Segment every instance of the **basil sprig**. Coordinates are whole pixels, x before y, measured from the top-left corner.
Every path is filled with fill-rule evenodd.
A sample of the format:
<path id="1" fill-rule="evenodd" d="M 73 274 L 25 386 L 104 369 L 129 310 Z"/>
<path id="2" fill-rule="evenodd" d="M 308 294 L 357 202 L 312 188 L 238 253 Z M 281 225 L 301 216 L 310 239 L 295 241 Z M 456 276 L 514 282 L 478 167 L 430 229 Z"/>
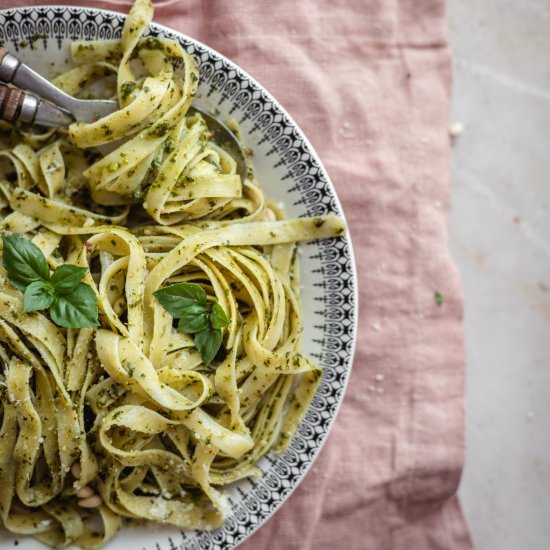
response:
<path id="1" fill-rule="evenodd" d="M 205 290 L 197 283 L 179 283 L 157 290 L 154 294 L 160 303 L 178 322 L 177 327 L 179 331 L 194 335 L 194 342 L 205 365 L 209 365 L 216 355 L 221 346 L 223 338 L 223 333 L 222 329 L 228 325 L 229 321 L 222 307 L 217 302 L 210 306 Z"/>
<path id="2" fill-rule="evenodd" d="M 69 264 L 64 264 L 58 267 L 51 273 L 46 259 L 39 247 L 30 241 L 18 235 L 4 235 L 2 239 L 3 243 L 3 265 L 7 273 L 10 283 L 16 288 L 24 292 L 23 301 L 23 308 L 26 313 L 30 312 L 49 309 L 51 320 L 60 327 L 71 328 L 89 328 L 98 326 L 98 310 L 96 296 L 92 288 L 80 280 L 89 271 L 85 268 Z"/>

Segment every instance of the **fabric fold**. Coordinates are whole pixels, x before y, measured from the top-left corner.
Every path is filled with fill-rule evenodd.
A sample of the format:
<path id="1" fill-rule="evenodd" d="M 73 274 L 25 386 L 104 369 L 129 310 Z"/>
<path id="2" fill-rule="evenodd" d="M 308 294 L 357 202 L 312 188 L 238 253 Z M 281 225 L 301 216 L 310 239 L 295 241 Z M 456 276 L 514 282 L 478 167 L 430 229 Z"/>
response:
<path id="1" fill-rule="evenodd" d="M 351 227 L 359 275 L 360 317 L 356 356 L 347 395 L 327 444 L 301 485 L 267 523 L 240 546 L 244 550 L 366 550 L 468 550 L 473 548 L 456 495 L 463 463 L 463 416 L 464 366 L 461 285 L 448 251 L 446 221 L 449 197 L 449 141 L 447 132 L 451 86 L 451 67 L 443 0 L 310 0 L 269 2 L 265 0 L 163 0 L 156 2 L 155 19 L 205 43 L 224 54 L 257 78 L 281 103 L 297 121 L 318 152 L 334 182 Z M 81 4 L 127 12 L 130 2 L 114 0 Z M 55 3 L 44 0 L 26 0 L 25 6 Z M 0 0 L 0 8 L 12 7 L 12 2 Z"/>

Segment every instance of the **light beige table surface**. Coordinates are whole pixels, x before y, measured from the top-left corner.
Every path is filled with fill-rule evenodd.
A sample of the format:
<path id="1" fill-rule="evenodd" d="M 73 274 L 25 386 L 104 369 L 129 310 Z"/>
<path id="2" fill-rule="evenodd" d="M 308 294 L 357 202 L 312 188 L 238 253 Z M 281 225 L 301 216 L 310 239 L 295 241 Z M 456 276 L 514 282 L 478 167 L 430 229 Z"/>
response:
<path id="1" fill-rule="evenodd" d="M 465 293 L 467 368 L 467 463 L 460 491 L 477 550 L 548 550 L 550 546 L 550 0 L 449 0 L 450 39 L 454 49 L 455 77 L 453 120 L 464 123 L 464 131 L 454 146 L 453 163 L 454 184 L 450 222 L 451 250 L 462 274 Z"/>

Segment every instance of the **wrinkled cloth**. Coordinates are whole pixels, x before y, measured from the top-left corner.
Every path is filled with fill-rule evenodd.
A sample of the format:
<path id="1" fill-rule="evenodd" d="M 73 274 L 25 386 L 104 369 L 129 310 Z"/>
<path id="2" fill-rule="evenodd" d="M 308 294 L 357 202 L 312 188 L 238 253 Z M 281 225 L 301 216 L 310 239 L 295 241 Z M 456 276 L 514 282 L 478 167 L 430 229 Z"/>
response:
<path id="1" fill-rule="evenodd" d="M 327 444 L 302 484 L 272 518 L 238 548 L 246 550 L 469 550 L 472 546 L 456 495 L 463 462 L 463 383 L 464 369 L 461 286 L 448 251 L 446 221 L 449 196 L 449 154 L 448 123 L 451 83 L 444 0 L 169 0 L 156 2 L 155 19 L 212 46 L 256 77 L 284 106 L 304 130 L 327 167 L 342 202 L 352 232 L 359 276 L 360 314 L 356 356 L 347 394 Z M 82 4 L 128 12 L 129 2 L 114 0 Z M 444 303 L 438 304 L 433 296 L 440 291 Z M 0 0 L 0 7 L 10 7 L 13 1 Z M 20 4 L 45 4 L 45 0 L 26 1 Z"/>

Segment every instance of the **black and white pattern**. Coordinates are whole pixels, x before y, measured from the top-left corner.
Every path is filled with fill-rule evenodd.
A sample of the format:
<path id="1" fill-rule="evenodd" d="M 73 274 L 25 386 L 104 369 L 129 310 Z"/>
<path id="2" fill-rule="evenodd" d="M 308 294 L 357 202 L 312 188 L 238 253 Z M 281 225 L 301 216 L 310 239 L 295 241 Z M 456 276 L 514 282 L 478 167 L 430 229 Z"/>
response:
<path id="1" fill-rule="evenodd" d="M 323 382 L 286 455 L 265 457 L 259 465 L 264 474 L 261 479 L 242 482 L 228 490 L 233 512 L 221 528 L 211 532 L 175 532 L 170 528 L 127 530 L 107 547 L 113 549 L 132 548 L 148 550 L 225 550 L 233 548 L 262 524 L 284 501 L 301 480 L 322 446 L 340 404 L 351 367 L 356 329 L 357 299 L 351 244 L 346 237 L 303 245 L 302 250 L 303 311 L 306 328 L 304 336 L 305 351 L 323 366 Z M 210 108 L 219 110 L 222 117 L 234 117 L 240 124 L 243 137 L 255 151 L 254 162 L 258 177 L 267 195 L 284 204 L 290 217 L 342 213 L 333 188 L 315 153 L 300 130 L 278 103 L 257 83 L 232 62 L 197 41 L 158 25 L 152 25 L 149 33 L 176 39 L 200 63 L 201 81 L 197 101 Z M 119 37 L 124 19 L 123 15 L 100 10 L 58 7 L 32 7 L 0 11 L 0 44 L 17 53 L 21 59 L 42 72 L 51 74 L 67 68 L 68 44 L 73 39 L 110 39 Z M 25 548 L 32 548 L 34 543 L 25 541 Z"/>

